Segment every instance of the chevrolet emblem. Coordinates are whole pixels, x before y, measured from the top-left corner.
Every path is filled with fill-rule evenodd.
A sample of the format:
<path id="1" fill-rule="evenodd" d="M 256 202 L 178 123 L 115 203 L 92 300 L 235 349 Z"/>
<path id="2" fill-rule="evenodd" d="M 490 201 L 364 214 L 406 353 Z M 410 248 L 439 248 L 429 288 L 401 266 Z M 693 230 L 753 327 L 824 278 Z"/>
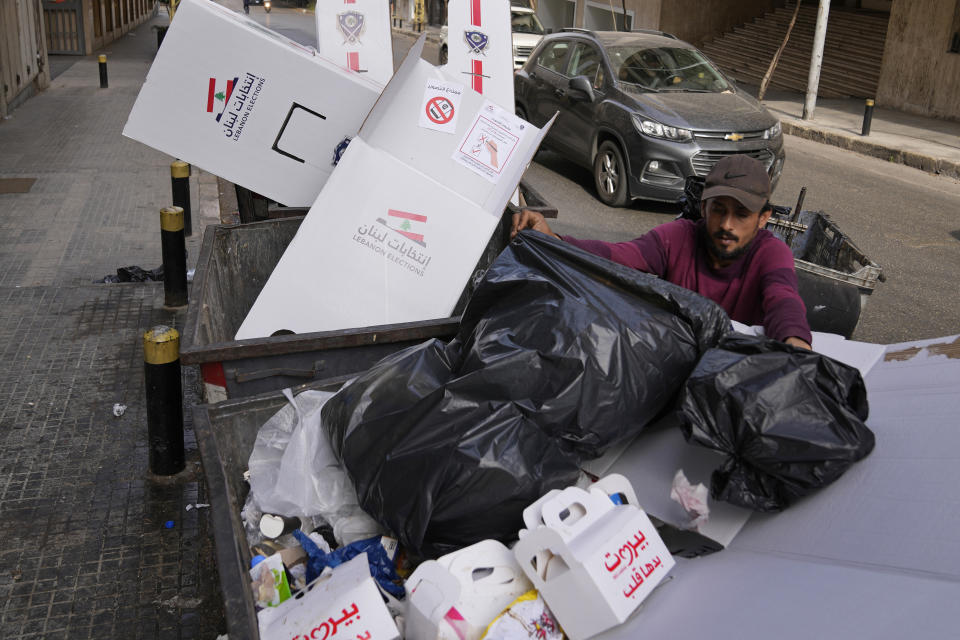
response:
<path id="1" fill-rule="evenodd" d="M 735 141 L 740 141 L 745 137 L 741 134 L 737 133 L 729 133 L 724 136 L 724 140 Z"/>

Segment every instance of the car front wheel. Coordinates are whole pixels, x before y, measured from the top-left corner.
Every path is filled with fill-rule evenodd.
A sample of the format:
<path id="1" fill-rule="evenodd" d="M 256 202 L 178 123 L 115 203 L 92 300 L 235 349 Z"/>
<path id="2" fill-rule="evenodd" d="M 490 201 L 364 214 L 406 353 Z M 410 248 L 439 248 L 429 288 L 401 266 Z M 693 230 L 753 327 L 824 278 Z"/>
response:
<path id="1" fill-rule="evenodd" d="M 594 174 L 595 184 L 600 200 L 609 206 L 620 207 L 625 206 L 629 200 L 626 165 L 623 156 L 617 144 L 608 140 L 601 144 L 594 162 Z"/>

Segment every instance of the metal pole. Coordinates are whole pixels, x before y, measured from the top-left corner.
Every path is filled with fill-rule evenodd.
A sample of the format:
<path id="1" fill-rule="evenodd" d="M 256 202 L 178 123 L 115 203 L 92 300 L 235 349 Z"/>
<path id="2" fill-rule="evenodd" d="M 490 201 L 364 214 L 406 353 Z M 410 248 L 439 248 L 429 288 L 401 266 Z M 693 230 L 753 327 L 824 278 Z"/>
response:
<path id="1" fill-rule="evenodd" d="M 171 164 L 170 171 L 171 171 L 172 199 L 173 205 L 183 208 L 183 221 L 186 237 L 192 236 L 192 223 L 189 181 L 190 171 L 190 165 L 185 162 L 177 160 Z"/>
<path id="2" fill-rule="evenodd" d="M 869 136 L 872 120 L 872 116 L 875 103 L 874 99 L 866 99 L 865 104 L 865 108 L 861 136 Z"/>
<path id="3" fill-rule="evenodd" d="M 185 460 L 183 436 L 183 415 L 179 352 L 179 334 L 175 329 L 161 325 L 152 328 L 143 334 L 144 366 L 150 472 L 157 475 L 173 475 L 185 469 Z"/>
<path id="4" fill-rule="evenodd" d="M 100 88 L 108 88 L 107 60 L 106 55 L 101 54 L 98 56 L 98 60 L 100 83 Z"/>
<path id="5" fill-rule="evenodd" d="M 164 276 L 165 306 L 170 307 L 186 306 L 188 302 L 186 272 L 186 256 L 183 217 L 183 208 L 176 206 L 172 206 L 161 209 L 161 236 Z"/>
<path id="6" fill-rule="evenodd" d="M 808 78 L 808 86 L 802 116 L 804 120 L 812 119 L 816 102 L 823 56 L 823 51 L 828 20 L 830 0 L 820 0 Z"/>

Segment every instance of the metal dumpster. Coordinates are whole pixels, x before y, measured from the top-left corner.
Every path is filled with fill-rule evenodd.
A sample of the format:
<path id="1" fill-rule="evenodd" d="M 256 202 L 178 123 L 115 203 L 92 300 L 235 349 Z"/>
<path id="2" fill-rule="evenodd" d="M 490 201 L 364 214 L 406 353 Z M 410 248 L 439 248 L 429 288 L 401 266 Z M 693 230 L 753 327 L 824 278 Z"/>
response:
<path id="1" fill-rule="evenodd" d="M 364 370 L 391 353 L 431 338 L 448 339 L 456 333 L 459 316 L 480 277 L 509 241 L 511 217 L 515 210 L 511 205 L 503 214 L 500 225 L 480 259 L 456 306 L 452 317 L 405 323 L 234 341 L 236 332 L 301 223 L 304 217 L 283 218 L 247 224 L 210 226 L 206 229 L 195 273 L 181 344 L 181 363 L 201 365 L 205 402 L 215 402 L 293 386 L 315 379 L 341 377 Z M 547 217 L 556 217 L 556 211 L 529 185 L 521 182 L 521 192 L 528 208 L 539 211 Z"/>
<path id="2" fill-rule="evenodd" d="M 251 558 L 240 514 L 250 488 L 243 477 L 259 429 L 267 420 L 284 406 L 286 400 L 278 390 L 264 394 L 225 401 L 218 404 L 197 405 L 193 409 L 195 433 L 200 451 L 210 499 L 218 569 L 229 636 L 231 640 L 259 639 L 258 624 L 248 571 Z M 334 390 L 339 387 L 339 382 L 313 381 L 303 388 Z"/>
<path id="3" fill-rule="evenodd" d="M 880 266 L 865 255 L 824 212 L 802 210 L 794 217 L 792 207 L 776 206 L 765 228 L 784 241 L 793 251 L 798 279 L 798 291 L 807 308 L 807 320 L 812 330 L 840 334 L 847 338 L 852 336 L 864 308 L 877 283 L 885 280 Z M 680 217 L 695 220 L 701 218 L 700 205 L 705 178 L 693 176 L 687 179 L 684 194 L 680 202 L 681 212 Z"/>

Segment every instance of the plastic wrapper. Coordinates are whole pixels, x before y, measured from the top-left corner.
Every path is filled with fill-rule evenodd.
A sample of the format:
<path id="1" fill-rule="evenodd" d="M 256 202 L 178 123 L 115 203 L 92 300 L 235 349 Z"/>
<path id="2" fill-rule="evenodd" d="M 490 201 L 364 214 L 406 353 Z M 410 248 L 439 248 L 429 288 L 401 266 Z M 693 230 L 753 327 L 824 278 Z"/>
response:
<path id="1" fill-rule="evenodd" d="M 531 590 L 518 598 L 501 614 L 489 624 L 481 640 L 563 640 L 565 636 L 557 621 L 539 593 L 535 590 Z"/>
<path id="2" fill-rule="evenodd" d="M 382 590 L 397 599 L 403 599 L 405 595 L 402 578 L 398 575 L 395 565 L 383 545 L 383 538 L 379 536 L 353 542 L 348 545 L 329 552 L 322 549 L 308 536 L 298 529 L 292 533 L 308 555 L 306 578 L 307 583 L 313 582 L 327 567 L 334 568 L 361 554 L 366 553 L 371 575 Z M 396 541 L 391 539 L 392 544 L 396 546 Z"/>
<path id="3" fill-rule="evenodd" d="M 601 258 L 539 233 L 523 232 L 491 265 L 467 306 L 457 337 L 447 345 L 435 340 L 399 352 L 377 364 L 331 399 L 321 412 L 333 446 L 354 481 L 362 507 L 395 534 L 408 549 L 433 557 L 487 538 L 511 540 L 522 525 L 522 510 L 548 491 L 575 483 L 580 461 L 597 456 L 613 444 L 634 436 L 670 404 L 701 354 L 729 329 L 729 319 L 719 306 L 693 292 Z"/>
<path id="4" fill-rule="evenodd" d="M 322 405 L 334 394 L 320 391 L 305 391 L 294 398 L 289 390 L 284 390 L 289 403 L 263 425 L 258 433 L 249 461 L 251 494 L 254 504 L 245 507 L 245 512 L 258 523 L 261 513 L 301 517 L 312 523 L 316 515 L 332 524 L 342 535 L 337 538 L 341 545 L 381 533 L 381 527 L 360 509 L 353 485 L 331 448 L 328 438 L 320 423 Z"/>
<path id="5" fill-rule="evenodd" d="M 780 511 L 800 498 L 834 482 L 855 462 L 867 456 L 874 447 L 874 434 L 864 425 L 869 412 L 865 386 L 858 370 L 825 356 L 769 339 L 732 333 L 705 354 L 684 387 L 680 403 L 681 427 L 687 440 L 729 455 L 721 467 L 711 474 L 711 495 L 716 499 L 760 511 Z"/>

